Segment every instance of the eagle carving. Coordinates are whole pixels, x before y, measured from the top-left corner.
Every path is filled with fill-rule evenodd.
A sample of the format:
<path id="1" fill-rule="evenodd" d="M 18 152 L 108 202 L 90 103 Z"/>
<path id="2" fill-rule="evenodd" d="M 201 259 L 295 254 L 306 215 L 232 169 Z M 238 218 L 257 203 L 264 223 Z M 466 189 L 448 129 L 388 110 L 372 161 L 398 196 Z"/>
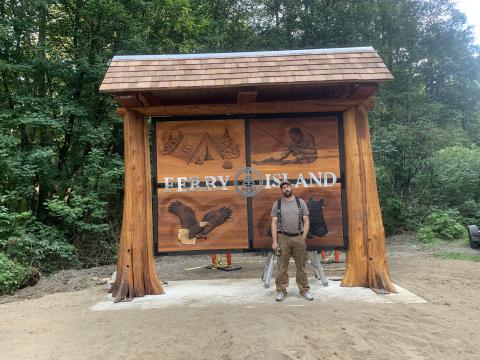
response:
<path id="1" fill-rule="evenodd" d="M 217 227 L 221 225 L 231 218 L 232 213 L 232 209 L 228 207 L 222 207 L 218 209 L 207 212 L 203 217 L 202 221 L 199 222 L 196 217 L 195 211 L 183 203 L 177 200 L 168 206 L 168 211 L 174 215 L 176 215 L 179 219 L 181 228 L 178 229 L 178 241 L 187 245 L 195 245 L 198 239 L 205 239 L 207 235 Z"/>

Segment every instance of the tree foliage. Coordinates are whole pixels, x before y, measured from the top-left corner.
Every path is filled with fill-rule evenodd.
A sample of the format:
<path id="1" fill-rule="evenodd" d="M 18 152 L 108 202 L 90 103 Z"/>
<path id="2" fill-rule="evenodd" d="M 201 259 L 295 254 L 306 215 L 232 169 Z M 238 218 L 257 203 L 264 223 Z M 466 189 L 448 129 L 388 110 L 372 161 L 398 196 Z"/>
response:
<path id="1" fill-rule="evenodd" d="M 90 266 L 113 262 L 118 238 L 122 196 L 123 150 L 121 121 L 115 115 L 112 97 L 99 93 L 99 87 L 111 56 L 118 54 L 144 54 L 263 50 L 359 46 L 374 45 L 395 77 L 395 81 L 381 87 L 376 109 L 370 118 L 378 179 L 386 229 L 390 232 L 413 230 L 421 226 L 432 210 L 451 207 L 471 221 L 479 220 L 478 161 L 480 130 L 479 56 L 471 28 L 453 0 L 257 0 L 0 0 L 0 252 L 25 268 L 34 267 L 46 272 L 69 266 Z"/>

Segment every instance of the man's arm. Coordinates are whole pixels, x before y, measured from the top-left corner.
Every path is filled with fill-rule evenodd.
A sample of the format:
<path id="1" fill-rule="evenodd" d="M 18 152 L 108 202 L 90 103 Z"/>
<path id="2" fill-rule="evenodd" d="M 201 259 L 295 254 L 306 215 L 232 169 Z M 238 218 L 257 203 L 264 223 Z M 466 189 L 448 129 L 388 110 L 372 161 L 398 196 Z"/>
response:
<path id="1" fill-rule="evenodd" d="M 271 230 L 273 242 L 272 243 L 272 249 L 275 251 L 278 246 L 277 237 L 277 226 L 278 218 L 276 217 L 272 217 Z"/>
<path id="2" fill-rule="evenodd" d="M 303 233 L 303 239 L 305 240 L 307 237 L 309 230 L 310 225 L 309 216 L 305 216 L 304 214 L 303 219 L 304 226 Z"/>

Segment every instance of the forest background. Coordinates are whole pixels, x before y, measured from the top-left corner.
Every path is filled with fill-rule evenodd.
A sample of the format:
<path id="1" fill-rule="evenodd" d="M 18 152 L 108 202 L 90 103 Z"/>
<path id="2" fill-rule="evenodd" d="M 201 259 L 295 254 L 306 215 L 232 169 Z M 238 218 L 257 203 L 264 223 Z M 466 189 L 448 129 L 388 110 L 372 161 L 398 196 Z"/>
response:
<path id="1" fill-rule="evenodd" d="M 117 116 L 111 95 L 98 93 L 109 60 L 113 55 L 245 51 L 372 46 L 379 52 L 396 80 L 381 86 L 370 124 L 383 217 L 387 234 L 414 232 L 419 242 L 466 238 L 465 224 L 480 223 L 480 58 L 473 31 L 452 0 L 0 0 L 0 293 L 7 293 L 34 281 L 39 273 L 47 274 L 63 268 L 95 266 L 114 262 L 119 236 L 123 183 L 123 140 L 121 120 Z"/>

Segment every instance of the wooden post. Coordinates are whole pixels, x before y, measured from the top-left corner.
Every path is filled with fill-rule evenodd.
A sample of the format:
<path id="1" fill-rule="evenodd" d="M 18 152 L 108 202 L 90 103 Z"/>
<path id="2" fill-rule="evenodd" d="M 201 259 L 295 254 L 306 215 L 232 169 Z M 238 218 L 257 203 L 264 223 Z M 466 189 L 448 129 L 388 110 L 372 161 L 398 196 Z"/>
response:
<path id="1" fill-rule="evenodd" d="M 128 110 L 123 115 L 124 128 L 125 174 L 124 199 L 122 224 L 117 265 L 117 274 L 115 282 L 112 288 L 112 293 L 116 303 L 126 298 L 141 297 L 145 295 L 156 295 L 164 293 L 157 276 L 153 253 L 153 234 L 152 217 L 150 153 L 147 122 L 143 115 L 137 112 Z"/>
<path id="2" fill-rule="evenodd" d="M 341 286 L 353 287 L 358 286 L 371 288 L 377 292 L 397 292 L 391 281 L 388 269 L 385 246 L 385 238 L 377 188 L 368 123 L 368 103 L 355 106 L 344 112 L 345 176 L 347 196 L 348 225 L 349 235 L 349 248 L 347 252 L 347 258 L 346 273 L 342 281 Z"/>

